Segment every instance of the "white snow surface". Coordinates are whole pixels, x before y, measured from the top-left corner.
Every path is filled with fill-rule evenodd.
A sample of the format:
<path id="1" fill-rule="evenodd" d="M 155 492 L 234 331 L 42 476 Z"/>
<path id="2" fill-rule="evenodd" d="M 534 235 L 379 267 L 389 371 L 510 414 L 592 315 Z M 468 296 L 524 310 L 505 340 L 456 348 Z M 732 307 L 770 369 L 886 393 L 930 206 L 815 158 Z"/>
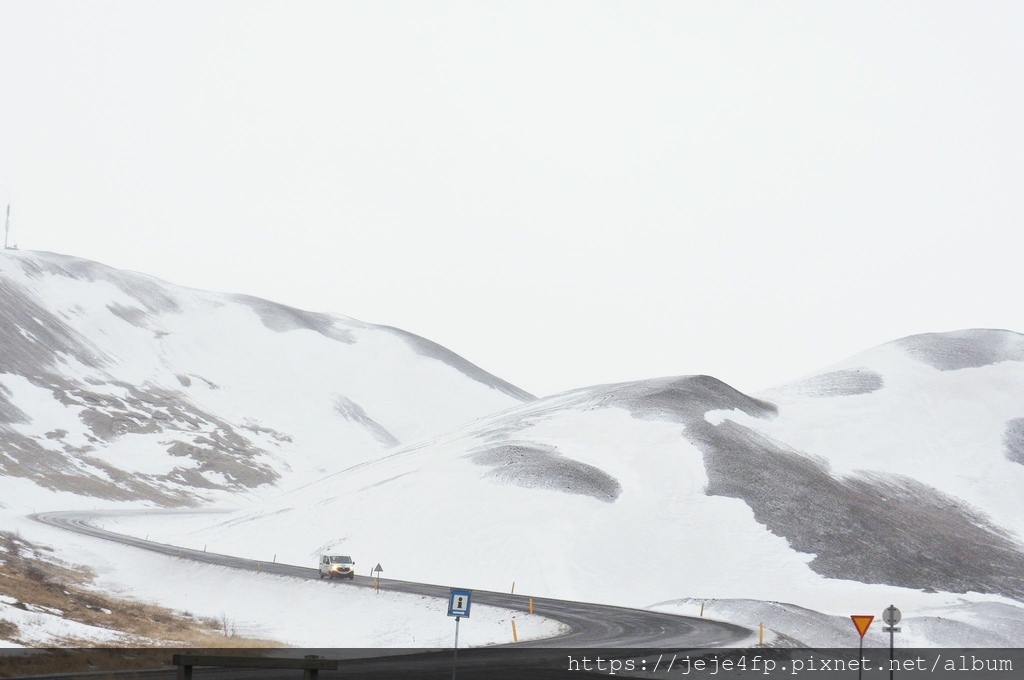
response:
<path id="1" fill-rule="evenodd" d="M 399 443 L 416 441 L 532 398 L 439 346 L 400 330 L 364 323 L 341 315 L 306 312 L 256 298 L 183 288 L 140 274 L 115 270 L 93 262 L 50 253 L 7 251 L 0 253 L 0 289 L 5 301 L 0 313 L 0 336 L 9 351 L 0 352 L 0 425 L 46 449 L 68 457 L 80 471 L 110 482 L 110 475 L 97 468 L 96 461 L 141 480 L 163 490 L 185 486 L 187 493 L 204 500 L 224 498 L 223 489 L 267 495 L 377 457 Z M 170 473 L 177 469 L 215 471 L 216 463 L 198 453 L 172 452 L 172 445 L 223 448 L 223 439 L 248 456 L 243 470 L 226 470 L 237 484 L 199 489 L 184 485 Z M 4 425 L 4 397 L 22 413 Z M 251 467 L 264 473 L 252 480 L 236 479 Z M 93 465 L 81 462 L 85 453 L 94 458 Z"/>
<path id="2" fill-rule="evenodd" d="M 999 565 L 1024 551 L 1024 345 L 1018 333 L 978 330 L 901 339 L 764 394 L 747 396 L 703 375 L 589 387 L 537 401 L 398 332 L 335 315 L 315 315 L 261 301 L 186 289 L 62 256 L 23 252 L 0 257 L 0 284 L 19 287 L 43 312 L 28 310 L 3 337 L 23 341 L 24 371 L 8 363 L 0 373 L 0 420 L 6 403 L 22 413 L 0 428 L 29 438 L 79 469 L 129 489 L 124 480 L 192 469 L 223 487 L 197 492 L 231 514 L 137 515 L 99 520 L 109 529 L 185 547 L 313 567 L 323 551 L 351 554 L 363 575 L 379 562 L 388 578 L 517 593 L 696 614 L 697 602 L 709 603 L 707 615 L 753 627 L 763 622 L 774 638 L 812 645 L 857 643 L 849 614 L 879 614 L 890 603 L 902 608 L 907 623 L 903 646 L 1019 645 L 1024 639 L 1024 600 L 1020 572 L 964 572 L 964 586 L 912 587 L 914 562 L 906 559 L 907 574 L 855 565 L 856 579 L 828 574 L 848 537 L 821 538 L 823 516 L 780 517 L 788 498 L 757 498 L 758 487 L 781 489 L 777 460 L 850 492 L 852 508 L 874 508 L 863 528 L 911 509 L 872 502 L 875 489 L 909 489 L 974 528 Z M 50 491 L 20 475 L 0 476 L 0 527 L 55 548 L 61 559 L 90 566 L 100 574 L 97 587 L 209 616 L 227 614 L 246 632 L 304 646 L 447 646 L 452 629 L 441 602 L 191 564 L 47 527 L 24 519 L 33 510 L 154 508 L 154 499 L 112 500 L 77 489 Z M 211 434 L 227 428 L 249 440 L 248 448 L 221 447 L 231 455 L 248 455 L 280 476 L 275 484 L 230 487 L 232 470 L 205 467 L 204 457 L 173 455 L 165 443 L 171 436 L 198 446 L 221 446 Z M 96 399 L 121 399 L 128 431 L 103 434 L 83 419 L 88 407 L 67 397 L 84 385 Z M 30 315 L 48 312 L 77 335 L 69 350 L 32 364 L 33 336 L 46 332 Z M 474 608 L 474 619 L 460 633 L 470 645 L 510 641 L 509 613 Z M 133 416 L 132 387 L 172 392 L 200 416 L 158 405 Z M 325 631 L 308 613 L 336 605 L 355 615 L 361 626 Z M 521 637 L 550 635 L 555 624 L 532 618 L 518 625 Z M 38 366 L 73 383 L 66 393 L 38 378 Z M 146 426 L 165 417 L 178 424 L 150 433 Z M 920 557 L 938 545 L 934 527 Z M 942 536 L 947 552 L 960 537 Z M 289 606 L 302 613 L 279 617 Z"/>
<path id="3" fill-rule="evenodd" d="M 65 491 L 42 488 L 21 471 L 33 468 L 38 457 L 17 458 L 1 455 L 0 466 L 0 530 L 17 530 L 28 540 L 54 546 L 60 559 L 96 569 L 102 588 L 203 615 L 228 614 L 241 630 L 302 646 L 446 646 L 453 630 L 440 602 L 380 593 L 370 600 L 362 588 L 324 590 L 316 585 L 274 577 L 249 584 L 247 575 L 196 565 L 173 564 L 163 558 L 52 530 L 23 519 L 27 513 L 43 510 L 154 506 L 144 493 L 134 502 L 117 502 L 78 483 L 66 483 L 68 470 L 133 493 L 123 480 L 145 476 L 156 488 L 182 488 L 199 499 L 228 499 L 240 503 L 315 479 L 326 473 L 376 458 L 401 441 L 414 441 L 525 400 L 531 397 L 434 344 L 399 330 L 360 322 L 340 315 L 309 313 L 258 299 L 182 288 L 147 276 L 57 254 L 22 251 L 0 252 L 0 339 L 0 430 L 21 437 L 64 461 L 47 480 Z M 231 474 L 204 467 L 202 458 L 171 454 L 171 439 L 218 447 L 217 434 L 238 433 L 257 461 L 279 475 L 274 484 L 231 486 Z M 66 638 L 91 638 L 98 644 L 115 644 L 123 638 L 107 630 L 84 627 L 47 612 L 27 612 L 4 603 L 0 617 L 17 623 L 21 640 L 32 645 L 57 644 Z M 478 606 L 460 634 L 467 645 L 511 640 L 510 613 Z M 325 604 L 358 612 L 359 627 L 323 627 L 312 614 Z M 221 488 L 196 489 L 159 476 L 191 468 Z M 518 624 L 520 639 L 551 635 L 558 626 L 537 616 Z M 128 431 L 105 433 L 87 420 L 89 410 L 130 421 Z M 130 400 L 133 387 L 172 398 L 146 410 Z M 292 603 L 294 615 L 259 623 Z M 5 402 L 18 411 L 5 423 Z M 97 403 L 109 397 L 118 407 Z M 173 425 L 176 410 L 185 412 Z"/>
<path id="4" fill-rule="evenodd" d="M 757 422 L 756 427 L 775 439 L 807 453 L 824 457 L 839 476 L 859 470 L 882 471 L 909 476 L 965 501 L 989 515 L 997 523 L 1024 537 L 1024 465 L 1007 460 L 1005 441 L 1007 422 L 1024 416 L 1024 360 L 1002 361 L 983 366 L 943 371 L 920 361 L 910 360 L 898 343 L 890 343 L 838 364 L 818 374 L 828 376 L 843 372 L 873 372 L 884 379 L 884 387 L 867 394 L 801 397 L 799 382 L 756 395 L 779 405 L 779 418 Z M 735 419 L 748 424 L 752 421 L 741 414 Z"/>
<path id="5" fill-rule="evenodd" d="M 226 518 L 207 517 L 121 520 L 120 529 L 138 534 L 147 528 L 167 542 L 249 556 L 254 547 L 295 564 L 312 564 L 318 551 L 336 549 L 370 565 L 380 562 L 394 578 L 499 590 L 516 581 L 516 592 L 641 607 L 686 598 L 733 603 L 717 613 L 724 619 L 755 627 L 762 619 L 773 633 L 809 644 L 856 644 L 850 614 L 875 613 L 895 603 L 911 621 L 899 644 L 906 646 L 1004 645 L 1024 641 L 1020 600 L 993 592 L 913 588 L 823 576 L 810 565 L 815 555 L 795 550 L 786 538 L 768 529 L 741 498 L 707 494 L 708 474 L 698 446 L 681 436 L 691 424 L 639 415 L 612 403 L 627 386 L 604 386 L 580 390 L 516 407 L 443 436 L 399 450 L 380 460 L 343 471 Z M 739 409 L 707 409 L 703 418 L 713 426 L 735 421 L 793 448 L 800 459 L 821 462 L 836 480 L 858 471 L 918 480 L 981 516 L 1011 545 L 1022 546 L 1021 504 L 1024 470 L 1007 455 L 1006 424 L 1024 413 L 1024 363 L 1014 360 L 949 370 L 931 367 L 894 345 L 880 347 L 821 373 L 827 377 L 848 366 L 878 373 L 877 388 L 858 394 L 834 394 L 850 387 L 822 389 L 818 375 L 804 379 L 815 391 L 792 385 L 758 396 L 777 405 L 777 415 L 758 418 Z M 521 468 L 514 457 L 481 464 L 481 454 L 508 446 L 527 457 L 546 452 L 551 474 Z M 667 380 L 643 383 L 642 389 L 657 394 L 674 384 Z M 800 626 L 782 611 L 787 608 L 802 611 Z M 614 501 L 601 495 L 617 483 Z M 783 603 L 767 613 L 763 603 Z"/>
<path id="6" fill-rule="evenodd" d="M 115 596 L 154 603 L 201 618 L 226 619 L 234 635 L 271 640 L 293 647 L 314 648 L 450 648 L 454 643 L 454 620 L 447 616 L 447 599 L 407 595 L 342 583 L 302 579 L 230 569 L 152 553 L 36 523 L 17 512 L 0 509 L 0 526 L 31 541 L 57 547 L 53 557 L 66 563 L 87 565 L 98 574 L 93 588 Z M 61 646 L 71 640 L 107 646 L 135 645 L 139 642 L 110 629 L 80 624 L 28 603 L 29 612 L 14 606 L 17 599 L 3 595 L 3 583 L 0 579 L 0 618 L 17 624 L 19 644 L 0 641 L 0 646 Z M 519 641 L 550 637 L 563 630 L 562 625 L 537 613 L 532 615 L 476 604 L 460 625 L 459 646 L 478 646 L 513 642 L 512 619 Z M 25 487 L 32 501 L 52 507 L 62 506 L 60 495 Z M 116 528 L 110 521 L 99 520 L 106 529 Z"/>

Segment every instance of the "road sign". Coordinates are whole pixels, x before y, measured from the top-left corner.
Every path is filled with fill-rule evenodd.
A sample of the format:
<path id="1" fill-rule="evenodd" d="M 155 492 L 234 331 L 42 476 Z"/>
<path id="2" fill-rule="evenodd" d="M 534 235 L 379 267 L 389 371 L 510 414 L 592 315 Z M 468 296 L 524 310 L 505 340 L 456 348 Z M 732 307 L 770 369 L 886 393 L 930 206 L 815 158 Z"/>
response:
<path id="1" fill-rule="evenodd" d="M 851 618 L 861 638 L 865 636 L 869 626 L 873 620 L 873 615 L 851 615 Z"/>
<path id="2" fill-rule="evenodd" d="M 864 637 L 873 619 L 873 615 L 851 615 L 851 618 L 860 636 L 860 656 L 863 657 L 863 651 Z M 862 676 L 862 669 L 858 667 L 858 680 L 861 680 Z"/>
<path id="3" fill-rule="evenodd" d="M 448 610 L 448 616 L 463 617 L 470 617 L 470 611 L 472 591 L 463 589 L 451 589 L 450 600 Z"/>
<path id="4" fill-rule="evenodd" d="M 453 656 L 453 665 L 452 680 L 455 680 L 457 664 L 457 658 L 459 631 L 459 624 L 462 617 L 469 617 L 472 594 L 470 590 L 453 588 L 450 592 L 450 598 L 448 610 L 448 616 L 455 616 L 455 636 Z"/>
<path id="5" fill-rule="evenodd" d="M 901 612 L 895 605 L 891 605 L 883 611 L 882 620 L 889 625 L 882 630 L 890 634 L 890 680 L 893 680 L 894 674 L 894 634 L 901 631 L 894 625 L 901 620 Z"/>
<path id="6" fill-rule="evenodd" d="M 383 570 L 379 562 L 373 570 L 374 574 L 374 582 L 375 592 L 379 593 L 379 586 L 380 572 Z"/>

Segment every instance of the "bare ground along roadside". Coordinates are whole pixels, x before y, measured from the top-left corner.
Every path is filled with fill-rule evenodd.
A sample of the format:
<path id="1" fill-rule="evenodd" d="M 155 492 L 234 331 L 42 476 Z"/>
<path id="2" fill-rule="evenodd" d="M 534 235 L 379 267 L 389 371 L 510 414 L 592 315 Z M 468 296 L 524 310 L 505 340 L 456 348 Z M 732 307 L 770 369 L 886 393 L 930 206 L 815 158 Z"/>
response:
<path id="1" fill-rule="evenodd" d="M 151 668 L 169 663 L 170 652 L 161 653 L 159 648 L 266 648 L 283 646 L 278 642 L 235 635 L 234 623 L 228 619 L 204 618 L 133 599 L 120 597 L 94 589 L 95 574 L 87 567 L 61 561 L 55 557 L 51 548 L 29 542 L 16 533 L 0 531 L 0 641 L 33 648 L 45 648 L 50 651 L 32 656 L 0 654 L 0 677 L 10 677 L 16 662 L 18 674 L 26 673 L 26 663 L 33 674 L 67 670 L 68 655 L 75 655 L 84 665 L 82 670 L 106 670 L 104 659 L 109 657 L 109 668 L 125 668 L 125 648 L 136 648 L 137 668 Z M 73 622 L 98 629 L 96 638 L 80 634 L 62 635 L 48 632 L 47 619 Z M 117 648 L 117 653 L 104 653 L 102 647 Z M 26 615 L 12 616 L 18 609 Z"/>

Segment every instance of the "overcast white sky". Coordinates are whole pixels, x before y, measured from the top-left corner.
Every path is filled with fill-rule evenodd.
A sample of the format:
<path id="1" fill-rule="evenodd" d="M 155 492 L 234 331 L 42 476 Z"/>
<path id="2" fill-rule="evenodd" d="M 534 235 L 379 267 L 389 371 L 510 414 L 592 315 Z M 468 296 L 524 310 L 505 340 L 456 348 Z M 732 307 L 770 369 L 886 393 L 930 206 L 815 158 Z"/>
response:
<path id="1" fill-rule="evenodd" d="M 423 334 L 538 396 L 595 383 L 706 372 L 748 392 L 796 378 L 872 346 L 913 333 L 976 327 L 1024 329 L 1021 284 L 1024 178 L 1024 2 L 600 2 L 253 2 L 60 2 L 4 0 L 0 2 L 0 198 L 12 200 L 12 231 L 21 247 L 84 257 L 192 287 L 252 294 L 310 310 L 334 312 Z"/>

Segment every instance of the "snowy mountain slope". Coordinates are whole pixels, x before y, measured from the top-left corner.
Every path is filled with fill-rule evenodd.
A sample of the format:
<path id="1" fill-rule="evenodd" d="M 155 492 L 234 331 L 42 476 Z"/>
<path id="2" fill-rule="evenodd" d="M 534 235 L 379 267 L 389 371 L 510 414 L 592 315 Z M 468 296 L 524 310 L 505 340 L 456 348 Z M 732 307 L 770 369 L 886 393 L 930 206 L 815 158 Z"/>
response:
<path id="1" fill-rule="evenodd" d="M 914 641 L 1002 643 L 1023 630 L 1024 474 L 1024 336 L 1006 331 L 977 330 L 915 336 L 880 346 L 814 375 L 760 394 L 746 395 L 709 376 L 688 376 L 591 387 L 537 400 L 431 342 L 392 328 L 298 310 L 255 298 L 190 290 L 85 261 L 44 253 L 4 252 L 0 261 L 0 509 L 11 522 L 30 510 L 84 507 L 118 501 L 177 506 L 257 494 L 267 499 L 224 519 L 174 517 L 112 520 L 108 527 L 197 548 L 309 565 L 322 550 L 341 549 L 366 568 L 380 562 L 387 577 L 499 590 L 516 583 L 516 592 L 638 606 L 686 598 L 730 599 L 734 620 L 749 624 L 761 611 L 771 612 L 797 633 L 827 624 L 814 611 L 842 616 L 898 603 L 917 628 Z M 990 617 L 1005 632 L 985 637 Z M 841 618 L 828 633 L 842 639 Z M 792 603 L 767 610 L 756 602 Z"/>
<path id="2" fill-rule="evenodd" d="M 797 449 L 826 458 L 836 473 L 845 474 L 860 469 L 907 476 L 968 502 L 1017 534 L 1024 535 L 1024 465 L 1021 461 L 1021 429 L 1024 422 L 1024 335 L 995 329 L 914 336 L 877 347 L 807 378 L 758 395 L 779 405 L 780 415 L 769 423 L 756 424 L 762 432 Z M 869 375 L 872 386 L 863 384 Z"/>
<path id="3" fill-rule="evenodd" d="M 779 418 L 755 426 L 771 440 L 827 460 L 836 484 L 845 489 L 862 488 L 861 498 L 872 501 L 857 515 L 850 501 L 842 500 L 849 521 L 845 528 L 843 563 L 821 561 L 821 572 L 841 577 L 855 573 L 858 579 L 959 592 L 969 589 L 1023 597 L 1020 543 L 1024 532 L 1024 466 L 1015 460 L 1015 427 L 1024 411 L 1024 336 L 1006 331 L 975 330 L 909 337 L 871 350 L 817 375 L 760 395 L 779 404 Z M 804 517 L 802 535 L 842 530 Z M 850 389 L 849 376 L 875 375 L 872 389 Z M 832 382 L 830 393 L 805 396 L 807 384 L 819 386 Z M 790 530 L 795 547 L 806 547 L 806 541 Z M 863 531 L 863 524 L 884 527 L 884 531 Z M 761 520 L 778 531 L 766 514 Z"/>
<path id="4" fill-rule="evenodd" d="M 1024 601 L 1024 542 L 1019 510 L 1024 484 L 1011 433 L 1024 408 L 1024 364 L 1018 356 L 1020 335 L 1003 331 L 968 331 L 956 334 L 908 338 L 870 351 L 823 373 L 753 398 L 705 375 L 584 388 L 509 409 L 435 439 L 401 449 L 383 459 L 352 467 L 199 531 L 168 530 L 170 539 L 217 546 L 217 551 L 245 553 L 257 535 L 290 561 L 307 564 L 318 551 L 332 546 L 388 568 L 390 577 L 500 589 L 516 580 L 517 591 L 637 606 L 685 596 L 783 601 L 837 614 L 865 598 L 885 606 L 892 597 L 924 605 L 959 601 L 949 593 L 1007 603 Z M 927 359 L 942 356 L 940 369 Z"/>
<path id="5" fill-rule="evenodd" d="M 0 477 L 27 478 L 46 488 L 111 500 L 145 500 L 164 505 L 189 504 L 220 494 L 246 492 L 272 483 L 284 488 L 375 457 L 397 444 L 417 440 L 533 398 L 440 346 L 407 332 L 335 315 L 307 312 L 251 297 L 192 290 L 76 258 L 41 252 L 3 251 L 0 260 Z"/>

